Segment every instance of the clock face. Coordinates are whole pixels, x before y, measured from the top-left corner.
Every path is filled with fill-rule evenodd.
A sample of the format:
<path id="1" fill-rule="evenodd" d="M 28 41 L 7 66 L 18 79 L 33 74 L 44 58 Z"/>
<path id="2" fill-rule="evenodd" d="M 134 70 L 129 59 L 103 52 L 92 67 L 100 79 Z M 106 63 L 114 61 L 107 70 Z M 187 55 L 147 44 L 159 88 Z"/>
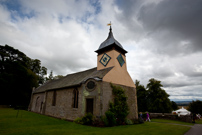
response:
<path id="1" fill-rule="evenodd" d="M 122 67 L 125 62 L 121 54 L 117 57 L 117 61 L 118 60 L 121 67 Z"/>
<path id="2" fill-rule="evenodd" d="M 104 54 L 100 60 L 100 64 L 101 62 L 105 67 L 107 65 L 111 58 L 111 57 L 106 54 Z"/>

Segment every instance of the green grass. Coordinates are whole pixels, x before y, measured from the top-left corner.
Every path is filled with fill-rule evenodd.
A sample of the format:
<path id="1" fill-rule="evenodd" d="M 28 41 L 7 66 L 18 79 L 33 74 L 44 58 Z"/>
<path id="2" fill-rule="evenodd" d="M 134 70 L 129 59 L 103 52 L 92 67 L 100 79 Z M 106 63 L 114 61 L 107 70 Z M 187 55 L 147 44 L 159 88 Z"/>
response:
<path id="1" fill-rule="evenodd" d="M 62 135 L 75 135 L 79 134 L 88 135 L 132 135 L 130 134 L 137 135 L 172 135 L 183 135 L 191 128 L 187 126 L 177 125 L 175 125 L 164 123 L 148 122 L 143 123 L 145 124 L 141 124 L 122 126 L 112 127 L 102 128 L 87 126 L 76 124 L 75 123 L 57 119 L 50 117 L 30 112 L 26 111 L 20 110 L 18 114 L 18 117 L 16 119 L 17 111 L 18 110 L 8 109 L 4 109 L 0 108 L 0 135 L 47 135 L 45 134 L 52 135 L 57 135 L 55 134 Z"/>
<path id="2" fill-rule="evenodd" d="M 152 122 L 157 122 L 166 123 L 179 124 L 184 125 L 188 125 L 192 126 L 195 124 L 191 123 L 184 122 L 171 120 L 161 119 L 152 119 Z"/>
<path id="3" fill-rule="evenodd" d="M 195 120 L 196 124 L 202 124 L 202 120 L 196 120 L 196 122 Z"/>

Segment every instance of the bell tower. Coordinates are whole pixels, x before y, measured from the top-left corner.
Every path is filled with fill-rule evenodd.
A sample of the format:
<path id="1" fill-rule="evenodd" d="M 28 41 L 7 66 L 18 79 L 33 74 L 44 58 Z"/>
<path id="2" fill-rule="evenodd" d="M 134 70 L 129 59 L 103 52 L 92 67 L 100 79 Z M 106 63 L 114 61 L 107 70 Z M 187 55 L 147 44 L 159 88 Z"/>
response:
<path id="1" fill-rule="evenodd" d="M 114 37 L 112 31 L 111 25 L 110 24 L 109 34 L 106 40 L 100 44 L 99 48 L 95 51 L 98 55 L 97 56 L 97 70 L 101 70 L 106 68 L 113 67 L 113 68 L 103 79 L 103 81 L 110 82 L 117 84 L 124 85 L 132 87 L 135 87 L 135 85 L 133 81 L 127 71 L 126 61 L 126 57 L 125 55 L 127 52 L 123 47 Z"/>

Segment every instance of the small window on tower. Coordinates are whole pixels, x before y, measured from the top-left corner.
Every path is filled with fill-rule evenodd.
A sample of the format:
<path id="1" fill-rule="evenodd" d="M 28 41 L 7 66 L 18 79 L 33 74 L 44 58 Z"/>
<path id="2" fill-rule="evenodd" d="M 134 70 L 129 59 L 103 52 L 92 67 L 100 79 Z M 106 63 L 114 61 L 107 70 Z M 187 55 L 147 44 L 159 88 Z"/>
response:
<path id="1" fill-rule="evenodd" d="M 125 62 L 121 54 L 117 57 L 117 61 L 118 60 L 121 67 L 122 67 Z"/>
<path id="2" fill-rule="evenodd" d="M 107 65 L 111 58 L 110 56 L 105 53 L 100 60 L 100 64 L 101 62 L 105 67 Z"/>

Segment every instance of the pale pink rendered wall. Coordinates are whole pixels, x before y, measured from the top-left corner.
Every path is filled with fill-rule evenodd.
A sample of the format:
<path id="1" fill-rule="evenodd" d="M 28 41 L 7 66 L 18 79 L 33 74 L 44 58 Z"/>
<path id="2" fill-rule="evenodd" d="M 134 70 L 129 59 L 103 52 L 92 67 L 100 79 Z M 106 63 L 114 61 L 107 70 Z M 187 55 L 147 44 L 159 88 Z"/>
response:
<path id="1" fill-rule="evenodd" d="M 108 74 L 104 76 L 103 81 L 109 82 L 113 83 L 127 86 L 131 87 L 135 87 L 135 85 L 127 70 L 126 62 L 126 58 L 123 54 L 122 56 L 125 62 L 122 67 L 120 65 L 117 59 L 117 57 L 118 57 L 120 53 L 118 51 L 114 50 L 111 50 L 105 53 L 111 57 L 111 58 L 106 67 L 99 62 L 102 57 L 104 53 L 99 55 L 98 54 L 97 61 L 97 70 L 99 70 L 110 67 L 114 66 L 114 68 L 107 73 Z"/>

